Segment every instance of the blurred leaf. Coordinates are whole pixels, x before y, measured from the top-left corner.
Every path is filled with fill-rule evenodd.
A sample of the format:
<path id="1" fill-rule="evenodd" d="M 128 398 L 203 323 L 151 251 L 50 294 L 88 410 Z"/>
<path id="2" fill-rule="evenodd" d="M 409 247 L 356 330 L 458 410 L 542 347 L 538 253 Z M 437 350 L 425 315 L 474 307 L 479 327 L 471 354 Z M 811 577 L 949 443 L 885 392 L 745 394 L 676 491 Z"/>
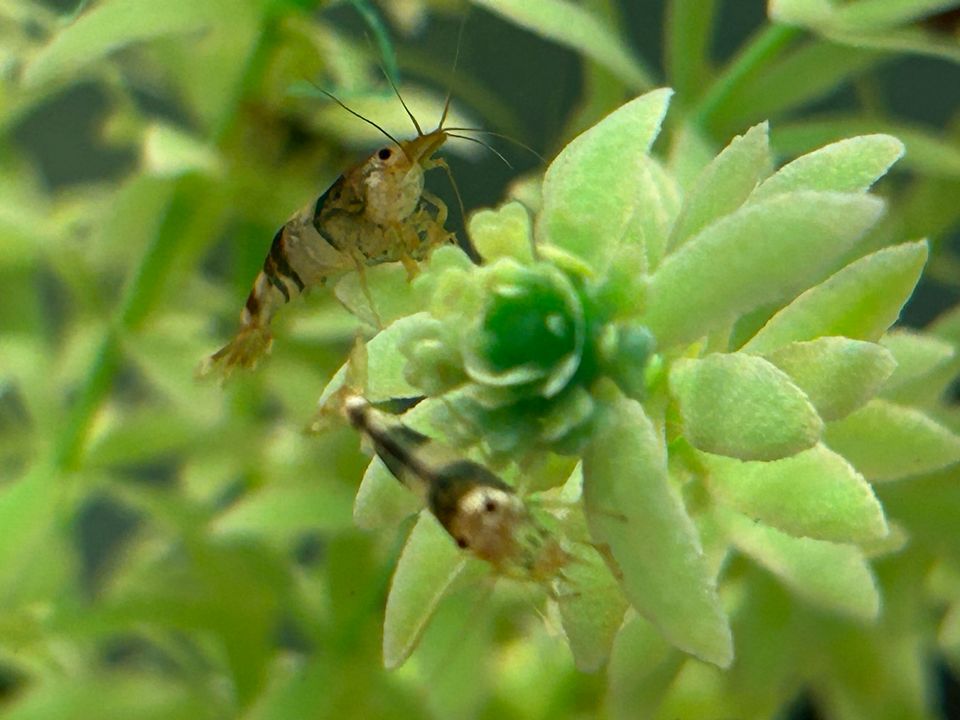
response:
<path id="1" fill-rule="evenodd" d="M 712 33 L 714 29 L 718 3 L 714 0 L 674 0 L 667 5 L 666 32 L 667 45 L 665 55 L 666 74 L 672 86 L 684 102 L 699 95 L 708 82 L 710 71 Z"/>
<path id="2" fill-rule="evenodd" d="M 834 542 L 857 543 L 875 541 L 887 535 L 888 530 L 882 509 L 871 488 L 845 459 L 821 444 L 783 460 L 768 462 L 745 462 L 713 455 L 700 455 L 709 470 L 708 480 L 711 493 L 744 515 L 794 536 L 803 536 Z"/>
<path id="3" fill-rule="evenodd" d="M 424 509 L 410 534 L 396 567 L 386 605 L 383 636 L 383 661 L 388 669 L 400 667 L 414 650 L 426 626 L 440 601 L 466 567 L 467 559 L 432 515 Z"/>
<path id="4" fill-rule="evenodd" d="M 146 128 L 143 141 L 143 160 L 146 171 L 162 177 L 173 177 L 190 172 L 216 173 L 220 168 L 220 161 L 214 150 L 197 138 L 173 126 L 160 123 L 153 123 Z"/>
<path id="5" fill-rule="evenodd" d="M 501 257 L 510 257 L 522 263 L 530 263 L 533 259 L 533 241 L 530 214 L 524 206 L 517 201 L 500 206 L 497 210 L 484 209 L 471 214 L 468 223 L 468 233 L 477 251 L 486 262 L 492 262 Z"/>
<path id="6" fill-rule="evenodd" d="M 923 334 L 903 328 L 893 330 L 885 335 L 880 342 L 889 351 L 896 362 L 896 367 L 892 375 L 883 385 L 882 394 L 886 399 L 904 404 L 916 404 L 920 398 L 936 398 L 944 392 L 951 381 L 954 374 L 951 361 L 957 356 L 955 346 L 931 335 Z"/>
<path id="7" fill-rule="evenodd" d="M 738 549 L 779 578 L 794 594 L 819 607 L 862 620 L 873 620 L 879 611 L 880 600 L 874 578 L 860 551 L 855 546 L 838 544 L 807 538 L 796 538 L 760 524 L 736 513 L 725 511 L 721 513 L 721 521 Z"/>
<path id="8" fill-rule="evenodd" d="M 833 336 L 802 342 L 789 343 L 766 354 L 766 359 L 787 374 L 806 395 L 823 420 L 839 419 L 866 403 L 875 395 L 897 366 L 893 356 L 880 345 Z"/>
<path id="9" fill-rule="evenodd" d="M 805 292 L 771 318 L 753 338 L 742 347 L 744 351 L 765 353 L 791 342 L 811 340 L 823 336 L 842 336 L 876 342 L 895 321 L 917 282 L 927 257 L 926 242 L 915 242 L 883 249 L 853 262 L 823 282 Z"/>
<path id="10" fill-rule="evenodd" d="M 823 430 L 822 422 L 803 392 L 784 373 L 762 358 L 740 353 L 730 354 L 711 354 L 700 360 L 682 359 L 673 364 L 669 379 L 671 393 L 677 401 L 683 420 L 683 435 L 697 448 L 713 453 L 748 460 L 774 460 L 795 454 L 816 444 Z"/>
<path id="11" fill-rule="evenodd" d="M 75 678 L 51 678 L 42 680 L 5 709 L 5 717 L 15 720 L 43 720 L 49 718 L 75 718 L 79 720 L 125 720 L 134 716 L 146 720 L 166 720 L 177 718 L 213 719 L 219 717 L 218 703 L 213 701 L 213 695 L 202 694 L 186 683 L 174 682 L 155 673 L 132 672 L 131 671 L 88 675 Z"/>
<path id="12" fill-rule="evenodd" d="M 645 320 L 661 348 L 691 341 L 746 312 L 769 302 L 787 298 L 820 279 L 880 216 L 884 205 L 878 200 L 869 196 L 801 191 L 777 196 L 764 202 L 747 205 L 711 225 L 666 259 L 650 279 Z"/>
<path id="13" fill-rule="evenodd" d="M 620 580 L 631 604 L 646 616 L 676 647 L 722 667 L 729 665 L 734 654 L 728 623 L 719 603 L 714 578 L 709 575 L 696 530 L 667 474 L 665 441 L 636 401 L 627 399 L 607 384 L 603 389 L 603 414 L 583 458 L 584 498 L 589 528 L 594 541 L 607 547 L 622 575 Z"/>
<path id="14" fill-rule="evenodd" d="M 71 24 L 62 29 L 47 46 L 34 56 L 24 71 L 24 83 L 29 87 L 46 83 L 61 75 L 72 73 L 124 46 L 168 35 L 196 32 L 216 22 L 220 3 L 196 2 L 192 0 L 171 0 L 159 4 L 150 0 L 106 0 L 83 13 Z"/>
<path id="15" fill-rule="evenodd" d="M 606 664 L 616 635 L 623 623 L 624 615 L 629 605 L 616 579 L 600 554 L 588 545 L 578 549 L 575 558 L 563 571 L 565 582 L 557 600 L 565 632 L 578 670 L 585 672 L 596 672 Z"/>
<path id="16" fill-rule="evenodd" d="M 960 461 L 960 438 L 918 410 L 877 399 L 843 419 L 826 425 L 825 443 L 844 456 L 870 481 L 887 481 L 932 471 Z"/>
<path id="17" fill-rule="evenodd" d="M 865 192 L 904 154 L 904 146 L 897 138 L 887 135 L 865 135 L 835 142 L 801 156 L 783 167 L 759 186 L 751 196 L 751 201 L 762 200 L 781 193 L 802 190 L 811 190 L 845 192 Z"/>
<path id="18" fill-rule="evenodd" d="M 712 110 L 713 123 L 724 128 L 738 128 L 764 120 L 774 120 L 792 111 L 826 97 L 882 61 L 884 56 L 878 51 L 845 46 L 819 40 L 803 44 L 781 58 L 762 62 L 762 70 L 755 69 L 737 86 L 731 89 Z M 870 131 L 847 133 L 841 135 L 863 134 Z M 774 148 L 778 148 L 774 131 Z M 776 132 L 780 124 L 773 123 Z"/>
<path id="19" fill-rule="evenodd" d="M 669 243 L 671 249 L 676 249 L 709 225 L 738 209 L 768 173 L 772 164 L 768 139 L 768 127 L 766 123 L 761 123 L 748 130 L 744 135 L 735 137 L 727 146 L 703 171 L 687 195 L 679 216 L 674 224 Z"/>
<path id="20" fill-rule="evenodd" d="M 631 613 L 616 637 L 608 670 L 609 683 L 608 702 L 612 717 L 618 720 L 635 720 L 638 708 L 655 709 L 685 662 L 687 658 L 670 646 L 647 620 Z"/>
<path id="21" fill-rule="evenodd" d="M 551 243 L 582 258 L 600 272 L 613 260 L 611 248 L 623 238 L 638 201 L 638 192 L 645 179 L 642 163 L 636 159 L 648 150 L 658 133 L 670 96 L 670 90 L 655 90 L 627 103 L 569 143 L 547 169 L 543 185 L 543 207 L 537 218 L 535 233 L 538 243 Z"/>
<path id="22" fill-rule="evenodd" d="M 607 26 L 586 8 L 576 5 L 568 0 L 524 0 L 523 4 L 505 0 L 470 0 L 476 5 L 484 8 L 541 36 L 567 46 L 606 67 L 636 91 L 651 87 L 653 83 L 647 70 L 613 29 Z"/>

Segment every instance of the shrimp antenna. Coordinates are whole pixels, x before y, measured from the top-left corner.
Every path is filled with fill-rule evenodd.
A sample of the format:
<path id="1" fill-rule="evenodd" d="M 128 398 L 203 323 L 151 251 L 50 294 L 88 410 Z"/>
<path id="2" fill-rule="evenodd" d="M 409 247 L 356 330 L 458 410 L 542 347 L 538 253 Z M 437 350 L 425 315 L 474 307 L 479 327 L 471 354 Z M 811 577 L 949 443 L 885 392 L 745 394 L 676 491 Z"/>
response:
<path id="1" fill-rule="evenodd" d="M 424 134 L 416 118 L 404 100 L 396 84 L 384 67 L 380 64 L 380 68 L 410 119 L 411 119 L 415 127 L 419 137 L 423 137 Z"/>
<path id="2" fill-rule="evenodd" d="M 529 152 L 536 157 L 545 164 L 546 161 L 544 157 L 530 146 L 508 135 L 480 128 L 466 127 L 452 127 L 446 129 L 450 131 L 471 132 L 478 132 L 505 140 Z"/>
<path id="3" fill-rule="evenodd" d="M 460 54 L 463 33 L 466 21 L 469 13 L 465 13 L 460 24 L 451 75 L 450 85 L 448 87 L 443 110 L 438 126 L 438 130 L 442 128 L 448 114 L 452 97 L 452 87 L 455 76 Z"/>
<path id="4" fill-rule="evenodd" d="M 506 159 L 502 153 L 501 153 L 488 143 L 485 142 L 477 138 L 447 132 L 448 136 L 473 142 L 486 148 L 498 157 L 506 166 L 512 170 L 514 169 L 511 163 Z"/>
<path id="5" fill-rule="evenodd" d="M 375 122 L 349 107 L 335 95 L 311 81 L 307 81 L 319 91 L 331 99 L 351 114 L 374 127 L 398 146 L 402 149 L 402 144 L 396 138 Z"/>

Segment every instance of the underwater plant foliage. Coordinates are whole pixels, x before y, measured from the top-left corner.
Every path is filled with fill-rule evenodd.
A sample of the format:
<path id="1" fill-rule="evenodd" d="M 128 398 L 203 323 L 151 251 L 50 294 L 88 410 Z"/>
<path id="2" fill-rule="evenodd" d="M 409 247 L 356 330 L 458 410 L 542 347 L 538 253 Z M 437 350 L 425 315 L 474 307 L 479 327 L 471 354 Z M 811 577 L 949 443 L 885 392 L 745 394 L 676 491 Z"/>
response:
<path id="1" fill-rule="evenodd" d="M 960 356 L 956 230 L 960 222 L 960 140 L 955 107 L 940 127 L 898 114 L 883 102 L 885 74 L 915 58 L 958 76 L 957 2 L 771 0 L 754 35 L 717 54 L 729 2 L 676 0 L 644 9 L 663 13 L 662 62 L 640 50 L 637 9 L 614 1 L 503 0 L 318 3 L 296 0 L 53 3 L 13 0 L 0 9 L 0 268 L 9 300 L 0 307 L 0 587 L 0 706 L 5 717 L 368 717 L 941 718 L 949 711 L 941 678 L 960 675 Z M 452 139 L 448 155 L 469 212 L 448 225 L 484 259 L 478 265 L 456 244 L 435 250 L 413 279 L 399 262 L 347 274 L 282 312 L 270 358 L 222 386 L 195 379 L 196 364 L 228 335 L 277 226 L 383 138 L 308 86 L 313 81 L 399 137 L 413 136 L 405 110 L 378 76 L 380 63 L 426 129 L 442 114 L 449 85 L 456 123 L 517 135 L 548 158 L 478 192 L 487 161 Z M 364 396 L 373 403 L 424 398 L 399 416 L 406 425 L 485 465 L 511 486 L 569 559 L 557 579 L 508 577 L 464 551 L 342 421 L 308 432 L 313 412 L 350 381 L 351 346 L 366 339 Z M 558 76 L 550 99 L 565 103 L 553 118 L 523 115 L 521 81 L 471 63 L 471 52 L 501 43 L 515 53 L 555 52 L 577 77 Z M 463 67 L 449 73 L 459 24 L 471 7 L 462 38 Z M 914 314 L 914 291 L 937 306 Z"/>

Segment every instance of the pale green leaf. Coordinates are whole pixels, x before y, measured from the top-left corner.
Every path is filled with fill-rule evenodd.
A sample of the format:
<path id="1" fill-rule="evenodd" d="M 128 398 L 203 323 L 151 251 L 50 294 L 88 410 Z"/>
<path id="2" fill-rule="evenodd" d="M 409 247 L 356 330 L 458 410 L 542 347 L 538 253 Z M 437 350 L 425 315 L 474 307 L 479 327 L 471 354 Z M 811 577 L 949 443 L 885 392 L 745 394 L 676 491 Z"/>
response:
<path id="1" fill-rule="evenodd" d="M 920 398 L 936 399 L 953 379 L 952 362 L 956 354 L 954 345 L 932 335 L 922 334 L 905 329 L 895 329 L 885 335 L 879 342 L 889 350 L 896 362 L 896 369 L 883 386 L 882 395 L 887 399 L 906 404 L 916 404 Z"/>
<path id="2" fill-rule="evenodd" d="M 374 458 L 368 466 L 359 486 L 354 503 L 353 516 L 356 525 L 364 529 L 377 529 L 395 525 L 418 510 L 422 505 L 421 500 L 394 477 L 379 458 Z"/>
<path id="3" fill-rule="evenodd" d="M 960 4 L 955 0 L 859 0 L 839 5 L 836 9 L 830 24 L 838 29 L 845 29 L 859 34 L 912 22 L 933 14 L 955 8 Z"/>
<path id="4" fill-rule="evenodd" d="M 608 547 L 622 574 L 621 582 L 632 605 L 645 616 L 678 648 L 725 668 L 732 660 L 733 648 L 728 622 L 719 604 L 714 578 L 709 574 L 697 532 L 667 474 L 665 444 L 638 402 L 626 398 L 607 384 L 601 418 L 583 458 L 584 497 L 592 539 Z"/>
<path id="5" fill-rule="evenodd" d="M 761 203 L 749 204 L 705 229 L 665 260 L 651 278 L 645 320 L 661 348 L 692 341 L 744 313 L 770 302 L 787 298 L 820 279 L 878 218 L 883 208 L 882 202 L 870 196 L 802 191 L 781 195 Z"/>
<path id="6" fill-rule="evenodd" d="M 880 132 L 886 133 L 899 139 L 903 144 L 905 152 L 897 168 L 913 170 L 931 176 L 954 179 L 960 177 L 960 150 L 955 143 L 924 127 L 857 116 L 834 116 L 827 118 L 810 119 L 795 123 L 777 125 L 772 129 L 771 140 L 774 148 L 781 153 L 791 155 L 806 153 L 825 144 L 837 141 L 844 137 Z"/>
<path id="7" fill-rule="evenodd" d="M 928 251 L 926 242 L 915 242 L 882 249 L 850 264 L 820 284 L 805 292 L 771 318 L 763 328 L 742 349 L 746 351 L 764 353 L 793 341 L 803 341 L 833 335 L 871 341 L 877 341 L 897 319 L 901 309 L 912 292 L 926 261 Z"/>
<path id="8" fill-rule="evenodd" d="M 713 222 L 727 215 L 740 207 L 762 179 L 769 173 L 772 163 L 769 146 L 767 123 L 761 123 L 748 130 L 744 135 L 738 136 L 704 169 L 687 195 L 683 207 L 674 227 L 669 242 L 671 248 L 677 248 Z"/>
<path id="9" fill-rule="evenodd" d="M 640 190 L 644 185 L 646 176 L 644 164 L 640 161 L 657 135 L 670 98 L 670 91 L 662 89 L 648 93 L 625 104 L 569 143 L 547 169 L 543 186 L 543 207 L 537 219 L 535 233 L 538 243 L 551 243 L 581 258 L 599 271 L 613 261 L 611 248 L 622 240 L 632 220 Z"/>
<path id="10" fill-rule="evenodd" d="M 530 263 L 533 258 L 533 241 L 530 214 L 520 202 L 510 202 L 494 210 L 486 209 L 475 212 L 470 217 L 468 223 L 468 233 L 475 248 L 485 262 L 491 262 L 501 257 L 509 257 L 521 263 Z"/>
<path id="11" fill-rule="evenodd" d="M 591 547 L 577 548 L 576 560 L 563 569 L 563 573 L 571 589 L 560 591 L 558 602 L 564 629 L 572 651 L 577 669 L 583 672 L 595 672 L 605 665 L 610 654 L 614 639 L 622 624 L 628 603 L 616 579 L 600 554 Z"/>
<path id="12" fill-rule="evenodd" d="M 877 399 L 842 420 L 828 424 L 825 434 L 825 443 L 849 460 L 870 481 L 887 481 L 932 471 L 960 461 L 960 438 L 919 410 Z"/>
<path id="13" fill-rule="evenodd" d="M 740 353 L 728 354 L 711 354 L 700 360 L 682 359 L 673 364 L 670 374 L 670 390 L 678 404 L 683 421 L 683 434 L 695 447 L 708 452 L 748 460 L 773 460 L 793 455 L 817 444 L 823 429 L 822 422 L 803 392 L 780 370 L 762 358 Z"/>
<path id="14" fill-rule="evenodd" d="M 406 398 L 419 396 L 422 392 L 408 382 L 405 375 L 407 360 L 399 348 L 412 337 L 438 324 L 425 313 L 417 313 L 399 319 L 373 337 L 367 344 L 367 377 L 363 394 L 371 402 L 381 402 L 396 398 Z"/>
<path id="15" fill-rule="evenodd" d="M 4 708 L 4 717 L 13 720 L 41 720 L 45 718 L 98 718 L 104 720 L 117 720 L 135 717 L 141 720 L 169 720 L 173 718 L 206 718 L 211 716 L 211 699 L 195 685 L 141 669 L 128 668 L 114 673 L 91 674 L 80 671 L 68 677 L 52 673 L 41 679 L 35 679 Z"/>
<path id="16" fill-rule="evenodd" d="M 415 648 L 436 607 L 466 566 L 466 557 L 456 546 L 450 537 L 428 511 L 423 510 L 405 545 L 394 573 L 386 605 L 383 634 L 383 661 L 388 669 L 399 667 Z"/>
<path id="17" fill-rule="evenodd" d="M 799 190 L 810 190 L 848 192 L 865 192 L 903 155 L 904 146 L 898 139 L 888 135 L 877 134 L 860 136 L 839 141 L 818 149 L 795 159 L 759 185 L 751 196 L 750 201 L 760 201 L 781 193 Z"/>
<path id="18" fill-rule="evenodd" d="M 720 456 L 703 454 L 701 458 L 709 471 L 708 480 L 711 493 L 744 515 L 794 536 L 803 536 L 834 542 L 856 543 L 877 541 L 887 535 L 888 530 L 883 511 L 870 486 L 845 459 L 821 444 L 791 457 L 771 462 L 745 462 Z"/>
<path id="19" fill-rule="evenodd" d="M 790 343 L 765 354 L 766 359 L 786 373 L 805 394 L 824 420 L 839 419 L 869 401 L 894 371 L 897 363 L 886 349 L 877 344 L 840 337 L 830 336 L 808 341 Z"/>
<path id="20" fill-rule="evenodd" d="M 234 504 L 216 520 L 212 527 L 215 533 L 230 536 L 254 535 L 288 547 L 304 532 L 323 530 L 327 532 L 348 530 L 350 526 L 351 493 L 344 484 L 324 482 L 324 478 L 307 476 L 300 482 L 272 482 L 254 491 Z"/>
<path id="21" fill-rule="evenodd" d="M 214 174 L 220 170 L 220 161 L 214 149 L 200 139 L 173 126 L 162 123 L 153 123 L 144 131 L 142 157 L 145 171 L 163 177 L 175 177 L 186 173 L 195 172 Z"/>
<path id="22" fill-rule="evenodd" d="M 755 522 L 744 516 L 725 510 L 720 515 L 723 524 L 737 548 L 776 576 L 797 596 L 816 606 L 858 619 L 871 620 L 879 613 L 880 599 L 871 570 L 858 549 L 854 546 L 794 537 Z"/>
<path id="23" fill-rule="evenodd" d="M 23 81 L 28 86 L 43 84 L 61 75 L 75 73 L 83 67 L 125 46 L 164 36 L 198 31 L 217 21 L 217 8 L 213 4 L 188 0 L 166 0 L 160 3 L 149 0 L 106 0 L 84 13 L 74 22 L 62 29 L 43 50 L 36 55 L 24 70 Z"/>
<path id="24" fill-rule="evenodd" d="M 686 657 L 666 642 L 653 625 L 645 619 L 631 612 L 615 640 L 607 673 L 609 688 L 607 703 L 611 718 L 618 720 L 637 720 L 637 708 L 652 708 L 657 706 L 686 661 Z"/>
<path id="25" fill-rule="evenodd" d="M 607 26 L 584 6 L 575 4 L 569 0 L 526 0 L 519 2 L 508 0 L 471 0 L 474 4 L 497 14 L 541 36 L 567 46 L 598 63 L 612 72 L 632 89 L 639 90 L 653 85 L 650 74 L 614 29 Z"/>
<path id="26" fill-rule="evenodd" d="M 640 156 L 637 178 L 637 192 L 633 217 L 629 225 L 622 249 L 613 251 L 618 258 L 622 259 L 622 253 L 631 251 L 626 243 L 632 243 L 642 248 L 645 257 L 647 273 L 659 265 L 666 252 L 670 230 L 676 219 L 682 203 L 681 191 L 674 178 L 655 160 L 647 156 Z M 619 260 L 613 266 L 622 266 Z"/>

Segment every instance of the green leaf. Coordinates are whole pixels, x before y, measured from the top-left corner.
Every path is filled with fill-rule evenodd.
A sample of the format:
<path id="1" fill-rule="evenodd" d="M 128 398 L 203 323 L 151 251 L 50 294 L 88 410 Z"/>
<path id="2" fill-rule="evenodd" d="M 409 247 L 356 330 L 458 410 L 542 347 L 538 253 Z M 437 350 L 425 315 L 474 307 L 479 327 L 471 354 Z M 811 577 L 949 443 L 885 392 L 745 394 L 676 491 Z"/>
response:
<path id="1" fill-rule="evenodd" d="M 466 557 L 456 546 L 446 532 L 429 512 L 423 510 L 405 545 L 395 570 L 386 604 L 383 633 L 383 658 L 385 667 L 392 669 L 401 666 L 415 648 L 438 604 L 466 567 Z"/>
<path id="2" fill-rule="evenodd" d="M 843 417 L 870 400 L 894 371 L 897 364 L 889 352 L 877 344 L 833 336 L 817 338 L 811 341 L 789 343 L 766 354 L 766 359 L 785 372 L 806 395 L 823 420 L 834 420 Z"/>
<path id="3" fill-rule="evenodd" d="M 604 408 L 593 438 L 584 455 L 584 500 L 592 539 L 607 546 L 622 574 L 621 582 L 632 605 L 645 616 L 678 648 L 725 668 L 732 661 L 733 651 L 729 624 L 719 604 L 714 578 L 710 576 L 695 528 L 667 474 L 666 451 L 662 437 L 636 401 L 625 398 L 608 384 L 602 388 Z"/>
<path id="4" fill-rule="evenodd" d="M 780 153 L 794 155 L 808 152 L 823 145 L 851 135 L 862 135 L 881 131 L 897 138 L 904 144 L 905 152 L 898 168 L 936 177 L 957 179 L 960 175 L 960 150 L 955 143 L 923 127 L 857 116 L 832 116 L 793 123 L 781 124 L 774 127 L 771 138 L 774 148 Z"/>
<path id="5" fill-rule="evenodd" d="M 904 154 L 904 145 L 896 138 L 888 135 L 876 134 L 850 138 L 833 143 L 795 159 L 762 183 L 751 196 L 750 201 L 760 201 L 781 193 L 802 190 L 811 190 L 845 192 L 865 192 Z"/>
<path id="6" fill-rule="evenodd" d="M 731 213 L 741 206 L 757 185 L 769 173 L 772 162 L 769 148 L 767 123 L 761 123 L 748 130 L 744 135 L 736 137 L 702 172 L 687 196 L 670 238 L 670 248 L 677 248 L 713 222 Z"/>
<path id="7" fill-rule="evenodd" d="M 955 346 L 932 335 L 922 334 L 904 329 L 895 329 L 885 335 L 880 342 L 892 355 L 896 362 L 896 369 L 882 388 L 882 394 L 886 399 L 907 404 L 915 404 L 920 397 L 935 399 L 944 392 L 946 387 L 952 380 L 954 374 L 950 365 L 956 354 Z"/>
<path id="8" fill-rule="evenodd" d="M 218 703 L 212 701 L 212 696 L 203 693 L 199 685 L 175 680 L 157 673 L 147 673 L 140 670 L 128 669 L 112 673 L 94 673 L 92 668 L 86 668 L 87 672 L 78 672 L 68 678 L 53 675 L 29 684 L 29 688 L 10 702 L 5 709 L 4 716 L 13 720 L 40 720 L 44 718 L 99 718 L 107 720 L 135 717 L 145 720 L 168 720 L 172 718 L 209 718 L 217 716 Z"/>
<path id="9" fill-rule="evenodd" d="M 833 27 L 860 34 L 912 22 L 923 18 L 958 6 L 957 0 L 858 0 L 860 1 L 842 4 L 835 9 L 831 23 Z"/>
<path id="10" fill-rule="evenodd" d="M 669 382 L 671 391 L 678 404 L 683 421 L 683 434 L 697 449 L 746 460 L 773 460 L 793 455 L 817 444 L 823 429 L 822 422 L 803 392 L 784 373 L 762 358 L 740 353 L 730 354 L 711 354 L 700 360 L 680 359 L 672 365 Z"/>
<path id="11" fill-rule="evenodd" d="M 762 72 L 752 72 L 743 82 L 728 93 L 713 113 L 727 127 L 740 127 L 765 119 L 772 120 L 827 96 L 879 63 L 884 57 L 879 51 L 841 45 L 826 41 L 814 41 L 806 43 L 798 43 L 796 49 L 773 62 L 765 59 Z M 778 124 L 774 122 L 773 145 L 777 149 L 776 137 Z M 841 137 L 872 131 L 868 130 L 854 133 L 843 133 Z"/>
<path id="12" fill-rule="evenodd" d="M 576 549 L 576 559 L 563 570 L 564 578 L 569 581 L 570 590 L 561 590 L 558 601 L 563 627 L 568 639 L 577 669 L 583 672 L 595 672 L 605 665 L 610 654 L 614 639 L 623 622 L 624 615 L 629 605 L 616 579 L 600 554 L 594 549 L 588 546 Z"/>
<path id="13" fill-rule="evenodd" d="M 658 134 L 671 92 L 662 88 L 641 96 L 624 105 L 569 143 L 547 169 L 543 186 L 543 207 L 537 219 L 535 235 L 539 243 L 551 243 L 582 258 L 596 269 L 603 270 L 613 260 L 611 248 L 622 240 L 633 217 L 640 191 L 646 184 L 646 170 L 638 158 L 645 154 Z"/>
<path id="14" fill-rule="evenodd" d="M 849 543 L 871 542 L 886 537 L 888 530 L 883 511 L 870 486 L 844 458 L 820 444 L 788 458 L 771 462 L 745 462 L 714 455 L 700 455 L 709 472 L 708 483 L 712 494 L 744 515 L 789 534 L 834 542 Z"/>
<path id="15" fill-rule="evenodd" d="M 883 208 L 881 201 L 868 196 L 835 193 L 797 192 L 781 195 L 761 203 L 749 204 L 707 228 L 666 259 L 650 279 L 646 322 L 662 348 L 693 340 L 759 306 L 788 297 L 820 279 L 878 218 Z"/>
<path id="16" fill-rule="evenodd" d="M 398 524 L 421 508 L 422 502 L 417 496 L 394 477 L 380 459 L 375 457 L 370 463 L 362 479 L 354 502 L 353 515 L 354 521 L 358 527 L 369 530 L 387 527 Z"/>
<path id="17" fill-rule="evenodd" d="M 162 123 L 151 123 L 145 131 L 143 141 L 143 159 L 145 170 L 162 177 L 173 177 L 192 172 L 215 174 L 220 170 L 220 159 L 214 150 L 200 139 L 173 126 Z"/>
<path id="18" fill-rule="evenodd" d="M 857 547 L 806 538 L 797 538 L 757 523 L 742 515 L 728 511 L 720 513 L 720 520 L 738 549 L 779 578 L 794 594 L 810 603 L 828 610 L 862 620 L 873 620 L 879 612 L 880 600 L 872 572 Z"/>
<path id="19" fill-rule="evenodd" d="M 682 193 L 674 178 L 655 160 L 646 155 L 638 158 L 637 179 L 637 194 L 634 200 L 635 206 L 621 249 L 612 251 L 617 259 L 610 272 L 628 265 L 624 258 L 633 249 L 626 243 L 631 243 L 643 249 L 647 272 L 657 267 L 662 260 L 667 248 L 670 229 L 674 224 L 682 203 Z"/>
<path id="20" fill-rule="evenodd" d="M 475 212 L 470 217 L 468 223 L 468 233 L 476 249 L 485 262 L 492 262 L 501 257 L 508 257 L 525 264 L 533 261 L 533 241 L 530 214 L 520 202 L 509 202 L 494 210 L 486 209 Z"/>
<path id="21" fill-rule="evenodd" d="M 611 718 L 618 720 L 636 720 L 638 708 L 654 708 L 658 706 L 663 696 L 686 661 L 686 656 L 678 652 L 662 638 L 654 626 L 642 617 L 631 613 L 616 637 L 607 674 L 609 685 L 607 701 Z"/>
<path id="22" fill-rule="evenodd" d="M 652 86 L 651 75 L 613 28 L 607 26 L 587 9 L 567 0 L 525 0 L 521 3 L 504 0 L 471 0 L 474 4 L 490 11 L 541 36 L 567 46 L 611 71 L 631 88 L 637 90 Z"/>
<path id="23" fill-rule="evenodd" d="M 23 81 L 28 88 L 46 83 L 61 75 L 74 74 L 85 66 L 123 47 L 164 36 L 198 31 L 216 22 L 218 8 L 213 4 L 188 0 L 171 0 L 159 3 L 148 0 L 107 0 L 96 5 L 58 33 L 49 44 L 36 54 L 24 70 Z"/>
<path id="24" fill-rule="evenodd" d="M 849 460 L 870 481 L 887 481 L 932 471 L 960 461 L 960 438 L 919 410 L 877 399 L 842 420 L 828 424 L 825 435 L 825 443 Z"/>
<path id="25" fill-rule="evenodd" d="M 667 5 L 669 15 L 666 21 L 666 45 L 665 62 L 667 66 L 667 76 L 671 85 L 681 97 L 687 100 L 697 97 L 710 80 L 711 44 L 718 3 L 714 0 L 675 0 Z"/>
<path id="26" fill-rule="evenodd" d="M 767 323 L 742 349 L 751 352 L 765 353 L 793 341 L 811 340 L 821 336 L 842 336 L 876 342 L 896 320 L 902 307 L 911 294 L 926 261 L 928 251 L 926 242 L 914 242 L 886 248 L 853 262 L 820 284 L 805 292 L 771 318 Z"/>

